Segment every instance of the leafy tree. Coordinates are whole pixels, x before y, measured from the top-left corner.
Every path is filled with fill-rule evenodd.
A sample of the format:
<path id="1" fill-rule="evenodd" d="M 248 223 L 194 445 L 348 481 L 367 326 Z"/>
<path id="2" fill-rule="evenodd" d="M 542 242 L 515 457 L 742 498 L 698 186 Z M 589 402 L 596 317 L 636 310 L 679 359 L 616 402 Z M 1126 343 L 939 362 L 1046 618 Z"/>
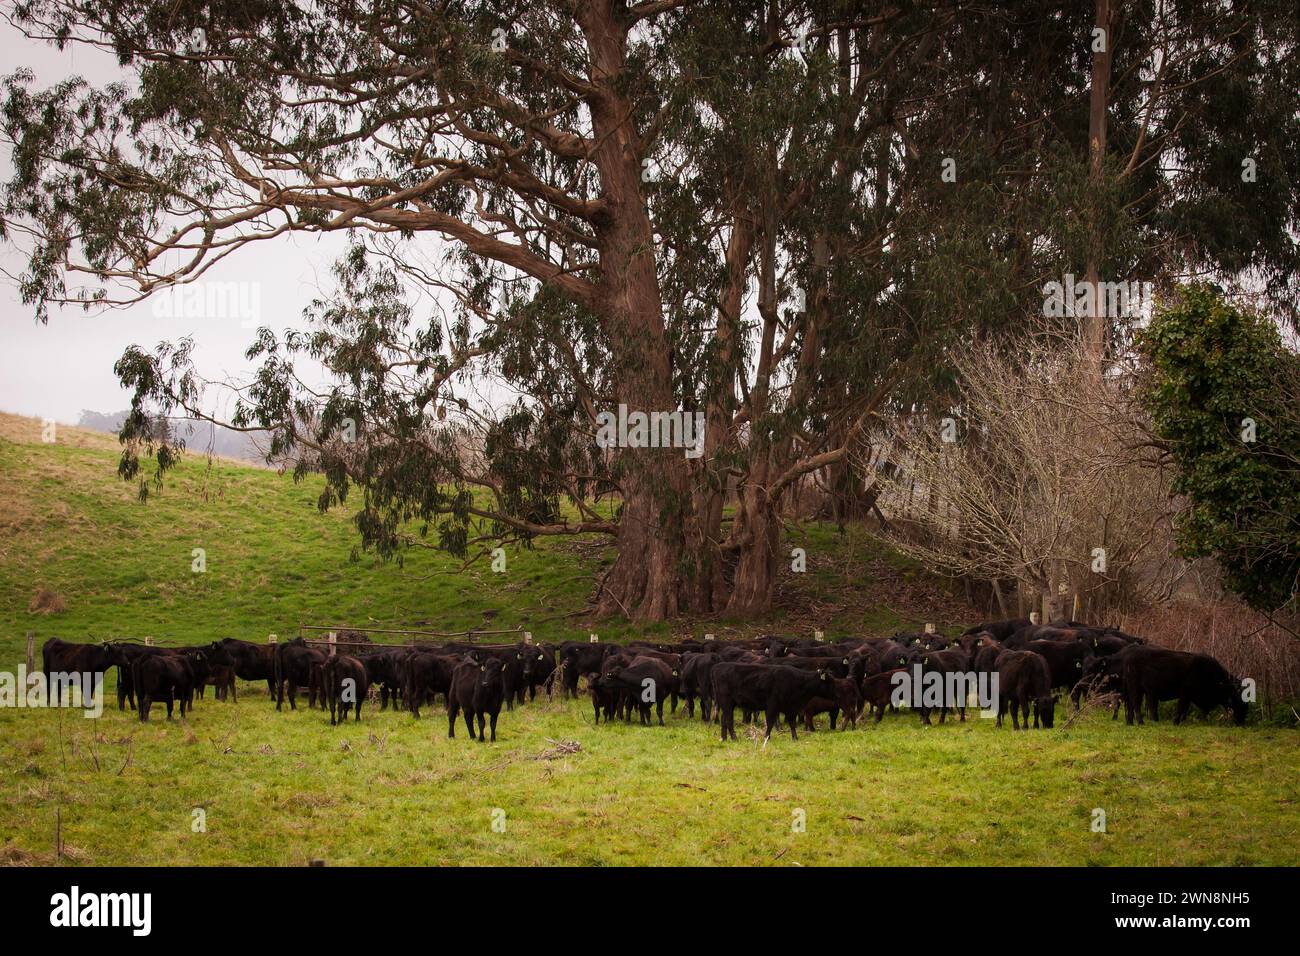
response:
<path id="1" fill-rule="evenodd" d="M 459 555 L 492 541 L 577 533 L 609 536 L 618 552 L 596 595 L 596 611 L 652 620 L 687 611 L 763 612 L 777 581 L 782 513 L 799 483 L 826 475 L 836 495 L 850 500 L 863 485 L 852 465 L 875 420 L 945 405 L 952 392 L 947 356 L 1041 309 L 1041 284 L 1091 263 L 1116 278 L 1188 267 L 1252 271 L 1283 297 L 1294 274 L 1294 185 L 1299 134 L 1257 150 L 1260 131 L 1288 129 L 1296 28 L 1281 4 L 1141 4 L 1116 11 L 1103 106 L 1111 113 L 1100 174 L 1088 154 L 1091 12 L 1037 0 L 1003 7 L 952 0 L 879 9 L 841 0 L 717 3 L 670 0 L 275 3 L 28 0 L 13 17 L 30 35 L 111 48 L 136 82 L 96 90 L 75 79 L 39 92 L 22 71 L 6 79 L 3 124 L 15 161 L 3 198 L 5 232 L 31 254 L 21 289 L 41 317 L 52 302 L 109 303 L 200 280 L 217 260 L 293 232 L 348 231 L 353 246 L 335 270 L 336 290 L 309 310 L 309 332 L 260 330 L 248 353 L 261 364 L 228 425 L 272 430 L 272 451 L 326 477 L 322 509 L 354 499 L 362 544 L 389 556 L 427 536 Z M 158 412 L 209 418 L 189 341 L 127 351 L 116 370 L 135 395 L 121 474 L 140 479 L 141 454 L 152 454 L 159 477 L 179 450 L 152 426 Z M 638 411 L 701 410 L 707 422 L 703 456 L 690 460 L 677 449 L 595 447 L 596 416 L 621 404 Z M 1262 190 L 1246 191 L 1224 163 L 1245 148 L 1258 153 Z M 296 359 L 317 358 L 335 375 L 324 394 L 298 379 Z M 1220 243 L 1199 229 L 1213 207 L 1234 220 L 1240 242 Z M 1153 82 L 1141 63 L 1157 47 L 1168 54 L 1168 72 Z M 1186 152 L 1201 137 L 1223 151 L 1209 166 Z M 502 382 L 518 400 L 482 402 L 477 387 Z M 411 289 L 434 295 L 429 314 L 415 312 Z"/>
<path id="2" fill-rule="evenodd" d="M 1268 612 L 1294 603 L 1300 590 L 1300 380 L 1300 356 L 1285 347 L 1275 322 L 1266 316 L 1231 306 L 1215 288 L 1198 285 L 1183 289 L 1177 301 L 1160 310 L 1140 340 L 1151 370 L 1143 398 L 1153 417 L 1154 429 L 1177 469 L 1173 490 L 1187 498 L 1187 507 L 1176 518 L 1181 548 L 1190 557 L 1213 556 L 1224 569 L 1226 585 L 1257 609 Z"/>

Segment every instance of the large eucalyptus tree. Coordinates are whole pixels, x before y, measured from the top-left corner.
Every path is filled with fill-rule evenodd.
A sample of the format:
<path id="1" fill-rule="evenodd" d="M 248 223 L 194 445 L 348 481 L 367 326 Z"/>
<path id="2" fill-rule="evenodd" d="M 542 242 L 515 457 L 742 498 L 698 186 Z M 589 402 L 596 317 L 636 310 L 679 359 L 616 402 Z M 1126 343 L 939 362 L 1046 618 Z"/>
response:
<path id="1" fill-rule="evenodd" d="M 260 330 L 248 352 L 260 369 L 241 392 L 230 425 L 272 429 L 273 451 L 326 476 L 323 509 L 361 492 L 356 518 L 363 544 L 393 555 L 424 531 L 458 555 L 481 543 L 559 534 L 608 535 L 618 550 L 596 593 L 597 611 L 653 620 L 688 610 L 750 614 L 767 608 L 781 563 L 778 545 L 783 501 L 805 476 L 830 475 L 839 494 L 861 486 L 849 456 L 876 418 L 945 402 L 945 353 L 1040 306 L 1042 281 L 1083 262 L 1134 269 L 1138 218 L 1087 165 L 1090 12 L 1034 1 L 1002 7 L 951 0 L 899 4 L 573 0 L 454 2 L 30 2 L 18 4 L 12 19 L 30 35 L 112 49 L 134 82 L 98 90 L 74 80 L 40 91 L 22 71 L 7 79 L 3 121 L 16 170 L 4 193 L 4 232 L 31 253 L 22 291 L 42 317 L 50 303 L 146 296 L 202 279 L 215 262 L 294 232 L 347 231 L 353 238 L 330 295 L 310 308 L 307 331 Z M 1195 129 L 1244 131 L 1264 110 L 1230 118 L 1183 107 L 1191 85 L 1168 73 L 1159 110 L 1124 111 L 1107 142 L 1132 153 L 1124 174 L 1142 188 L 1131 200 L 1158 237 L 1179 240 L 1205 204 L 1204 176 L 1183 183 L 1157 170 Z M 188 341 L 126 352 L 116 369 L 135 395 L 121 471 L 135 479 L 146 451 L 163 471 L 177 452 L 156 414 L 208 415 Z M 675 449 L 596 445 L 597 417 L 621 405 L 640 411 L 700 410 L 707 424 L 700 458 Z M 1213 65 L 1214 46 L 1190 67 L 1262 87 L 1260 53 Z M 1274 195 L 1251 222 L 1273 219 L 1270 270 L 1295 253 L 1275 236 L 1285 218 Z M 1261 28 L 1230 10 L 1201 31 L 1236 41 Z M 294 370 L 300 356 L 321 360 L 335 378 L 323 394 Z M 1123 238 L 1096 252 L 1096 221 L 1121 221 Z M 1180 4 L 1175 26 L 1199 25 L 1199 4 Z M 437 308 L 417 315 L 412 288 L 434 293 Z M 1125 54 L 1151 45 L 1140 16 L 1123 21 L 1142 39 Z M 1138 90 L 1136 64 L 1107 90 Z M 500 384 L 491 401 L 476 399 L 482 381 Z"/>

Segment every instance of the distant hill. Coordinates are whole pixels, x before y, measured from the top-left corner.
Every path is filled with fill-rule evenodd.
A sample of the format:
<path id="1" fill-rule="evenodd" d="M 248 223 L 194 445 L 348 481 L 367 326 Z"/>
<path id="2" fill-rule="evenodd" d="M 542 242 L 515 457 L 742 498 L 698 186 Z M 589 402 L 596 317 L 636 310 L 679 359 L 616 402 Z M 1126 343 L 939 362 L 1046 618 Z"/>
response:
<path id="1" fill-rule="evenodd" d="M 265 447 L 269 441 L 269 432 L 246 433 L 212 425 L 211 423 L 189 420 L 179 424 L 177 428 L 184 439 L 187 450 L 202 455 L 210 451 L 217 456 L 236 459 L 264 466 L 265 462 L 258 445 Z M 124 411 L 108 414 L 83 409 L 77 426 L 117 436 L 128 413 Z"/>

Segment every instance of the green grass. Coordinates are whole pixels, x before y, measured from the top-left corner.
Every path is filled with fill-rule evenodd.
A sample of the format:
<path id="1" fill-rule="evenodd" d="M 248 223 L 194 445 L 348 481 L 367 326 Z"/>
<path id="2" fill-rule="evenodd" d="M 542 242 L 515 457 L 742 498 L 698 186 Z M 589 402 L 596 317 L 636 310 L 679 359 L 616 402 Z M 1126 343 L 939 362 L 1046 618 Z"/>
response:
<path id="1" fill-rule="evenodd" d="M 749 739 L 723 745 L 712 727 L 680 716 L 666 718 L 667 727 L 594 726 L 586 702 L 537 702 L 502 715 L 496 745 L 470 742 L 462 723 L 449 741 L 445 714 L 434 706 L 418 722 L 405 713 L 365 711 L 361 725 L 331 728 L 321 711 L 275 712 L 262 688 L 231 704 L 200 702 L 188 722 L 140 724 L 113 709 L 98 721 L 51 711 L 0 711 L 0 759 L 4 766 L 0 858 L 53 862 L 57 815 L 69 859 L 90 864 L 301 864 L 320 858 L 331 864 L 841 864 L 1294 865 L 1299 857 L 1296 732 L 1201 723 L 1125 728 L 1094 712 L 1073 729 L 1017 733 L 981 719 L 924 730 L 908 712 L 842 732 L 775 736 L 765 750 Z M 547 761 L 538 757 L 558 740 L 578 740 L 582 751 Z M 1093 808 L 1107 811 L 1107 833 L 1091 832 Z M 192 833 L 193 809 L 205 809 L 207 832 Z M 791 832 L 796 808 L 806 813 L 806 833 Z M 506 833 L 491 830 L 495 808 L 505 811 Z"/>
<path id="2" fill-rule="evenodd" d="M 362 724 L 332 729 L 319 711 L 275 712 L 262 689 L 242 683 L 239 704 L 201 701 L 187 722 L 141 724 L 114 709 L 91 721 L 74 711 L 0 709 L 0 863 L 154 864 L 447 863 L 576 864 L 1296 864 L 1300 741 L 1293 729 L 1205 722 L 1128 728 L 1094 713 L 1072 729 L 1016 734 L 982 719 L 923 731 L 910 713 L 847 732 L 722 744 L 713 728 L 675 716 L 666 727 L 593 726 L 586 702 L 537 702 L 502 716 L 496 745 L 446 738 L 446 716 L 434 706 L 421 719 L 367 709 Z M 480 564 L 458 575 L 459 561 L 426 549 L 412 549 L 403 565 L 348 557 L 356 538 L 345 514 L 319 515 L 314 504 L 320 485 L 226 462 L 188 461 L 148 505 L 115 477 L 115 444 L 105 437 L 61 429 L 59 444 L 41 445 L 32 422 L 0 415 L 0 670 L 13 670 L 22 658 L 25 632 L 71 639 L 128 636 L 187 642 L 293 634 L 302 622 L 458 629 L 523 625 L 539 640 L 565 640 L 597 630 L 604 639 L 767 630 L 882 633 L 930 620 L 951 629 L 970 617 L 948 589 L 862 531 L 815 525 L 790 531 L 786 544 L 808 550 L 808 574 L 783 576 L 772 617 L 765 621 L 688 620 L 650 628 L 581 618 L 592 578 L 611 554 L 589 542 L 546 542 L 511 554 L 503 576 Z M 27 613 L 29 599 L 41 585 L 59 592 L 68 609 L 51 617 Z M 556 740 L 578 740 L 580 752 L 550 760 L 538 758 Z M 193 547 L 207 549 L 207 574 L 191 573 Z M 1107 833 L 1091 832 L 1092 809 L 1107 813 Z M 194 809 L 205 809 L 207 832 L 192 832 Z M 506 811 L 506 832 L 491 829 L 494 807 Z M 794 810 L 806 812 L 806 833 L 791 832 Z"/>

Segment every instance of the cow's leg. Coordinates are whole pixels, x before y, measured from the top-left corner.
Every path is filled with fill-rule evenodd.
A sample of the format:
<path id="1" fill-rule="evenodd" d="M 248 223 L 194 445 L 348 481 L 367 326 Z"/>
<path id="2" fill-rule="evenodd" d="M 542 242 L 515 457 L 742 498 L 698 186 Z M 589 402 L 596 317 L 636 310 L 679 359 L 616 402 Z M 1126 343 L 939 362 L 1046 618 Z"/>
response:
<path id="1" fill-rule="evenodd" d="M 663 713 L 664 706 L 661 698 L 657 702 L 657 713 L 658 723 L 660 726 L 664 726 Z"/>
<path id="2" fill-rule="evenodd" d="M 166 702 L 167 708 L 167 720 L 170 721 L 173 719 L 174 694 L 171 688 L 168 689 Z"/>
<path id="3" fill-rule="evenodd" d="M 457 701 L 449 695 L 448 704 L 449 726 L 449 737 L 454 739 L 456 722 L 459 714 L 459 706 Z M 418 717 L 418 708 L 416 714 Z"/>
<path id="4" fill-rule="evenodd" d="M 473 720 L 473 712 L 468 708 L 464 710 L 464 719 L 470 738 L 475 740 L 475 730 Z"/>
<path id="5" fill-rule="evenodd" d="M 490 715 L 490 723 L 491 741 L 496 742 L 496 729 L 499 713 L 498 711 L 493 711 Z"/>
<path id="6" fill-rule="evenodd" d="M 1159 707 L 1160 701 L 1158 695 L 1153 692 L 1148 695 L 1149 703 L 1150 717 L 1153 722 L 1159 722 Z"/>
<path id="7" fill-rule="evenodd" d="M 793 740 L 797 740 L 797 733 L 798 713 L 793 711 L 786 715 L 786 720 L 790 727 L 792 738 Z"/>

